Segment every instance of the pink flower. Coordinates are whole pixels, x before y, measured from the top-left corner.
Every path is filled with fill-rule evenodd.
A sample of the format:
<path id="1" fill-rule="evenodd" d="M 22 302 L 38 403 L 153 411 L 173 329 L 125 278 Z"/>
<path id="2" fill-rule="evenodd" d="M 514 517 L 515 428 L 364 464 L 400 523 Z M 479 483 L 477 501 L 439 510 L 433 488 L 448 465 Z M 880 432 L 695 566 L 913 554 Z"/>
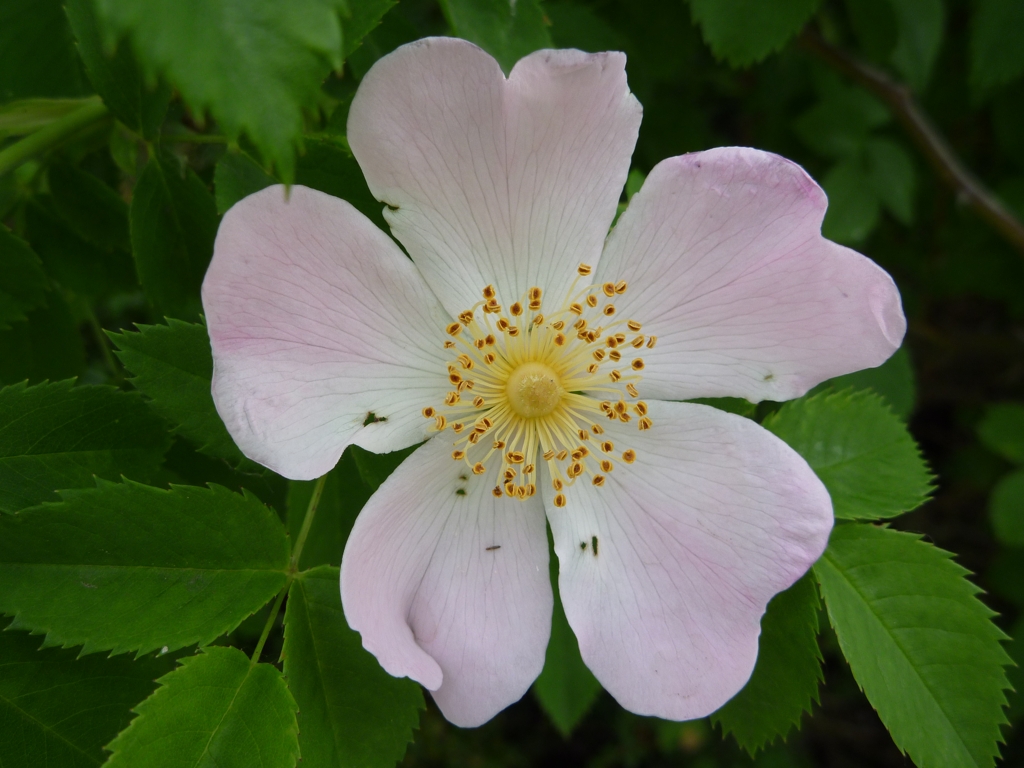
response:
<path id="1" fill-rule="evenodd" d="M 627 88 L 623 54 L 541 50 L 521 60 L 506 80 L 493 58 L 467 42 L 439 37 L 407 45 L 380 60 L 366 76 L 351 106 L 347 139 L 393 232 L 413 260 L 346 202 L 302 187 L 265 189 L 232 207 L 222 223 L 203 293 L 215 361 L 213 396 L 228 429 L 246 455 L 291 479 L 311 479 L 330 471 L 349 444 L 384 453 L 426 440 L 379 489 L 360 514 L 343 555 L 341 589 L 346 618 L 387 672 L 422 682 L 449 720 L 463 726 L 479 725 L 522 696 L 542 669 L 552 613 L 545 520 L 553 533 L 563 605 L 587 665 L 618 702 L 634 712 L 681 720 L 710 714 L 743 687 L 755 665 L 761 617 L 770 598 L 796 581 L 823 552 L 833 522 L 829 495 L 801 457 L 753 421 L 681 400 L 723 396 L 779 400 L 797 397 L 822 380 L 882 363 L 899 347 L 906 326 L 891 277 L 865 257 L 820 237 L 827 197 L 800 167 L 778 156 L 746 148 L 723 148 L 667 159 L 655 167 L 609 236 L 641 119 L 641 107 Z"/>

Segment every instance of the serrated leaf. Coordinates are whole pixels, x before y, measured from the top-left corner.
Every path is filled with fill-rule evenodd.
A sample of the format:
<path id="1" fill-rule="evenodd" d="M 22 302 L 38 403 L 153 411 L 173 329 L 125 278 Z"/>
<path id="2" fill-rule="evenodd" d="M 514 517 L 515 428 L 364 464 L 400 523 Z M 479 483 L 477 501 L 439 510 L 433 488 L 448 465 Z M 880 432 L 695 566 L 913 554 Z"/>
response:
<path id="1" fill-rule="evenodd" d="M 139 279 L 147 296 L 159 313 L 186 319 L 196 319 L 200 312 L 200 287 L 213 252 L 213 245 L 219 221 L 215 202 L 205 185 L 191 169 L 186 169 L 183 175 L 166 160 L 153 157 L 142 171 L 134 190 L 130 213 L 131 242 Z"/>
<path id="2" fill-rule="evenodd" d="M 948 766 L 992 767 L 997 756 L 1008 682 L 1003 667 L 1011 662 L 1000 642 L 1007 637 L 990 621 L 994 613 L 976 598 L 979 588 L 966 579 L 967 571 L 952 560 L 949 553 L 921 541 L 920 536 L 863 524 L 840 525 L 833 530 L 828 550 L 814 567 L 833 628 L 856 680 L 897 744 L 920 768 L 938 768 Z"/>
<path id="3" fill-rule="evenodd" d="M 88 93 L 88 88 L 80 66 L 61 0 L 5 0 L 0 6 L 0 101 L 26 97 L 73 97 Z"/>
<path id="4" fill-rule="evenodd" d="M 880 220 L 881 202 L 870 177 L 860 158 L 851 157 L 837 164 L 822 178 L 822 186 L 828 197 L 829 204 L 822 227 L 822 234 L 829 239 L 846 244 L 853 245 L 863 242 L 876 228 Z"/>
<path id="5" fill-rule="evenodd" d="M 892 0 L 891 4 L 897 20 L 898 34 L 897 42 L 891 58 L 893 64 L 914 90 L 923 91 L 926 87 L 941 46 L 944 31 L 945 11 L 943 0 Z"/>
<path id="6" fill-rule="evenodd" d="M 1024 464 L 1024 405 L 1008 402 L 990 405 L 977 427 L 977 433 L 982 443 L 993 452 L 1014 463 Z"/>
<path id="7" fill-rule="evenodd" d="M 287 683 L 299 707 L 300 747 L 304 763 L 329 768 L 356 766 L 387 768 L 402 758 L 417 726 L 424 704 L 421 689 L 412 680 L 388 676 L 371 654 L 362 648 L 360 636 L 346 624 L 340 600 L 339 571 L 334 567 L 322 566 L 300 575 L 290 589 L 285 618 L 285 641 L 282 655 Z"/>
<path id="8" fill-rule="evenodd" d="M 282 526 L 275 513 L 250 494 L 238 495 L 219 487 L 172 486 L 168 491 L 127 481 L 118 485 L 101 481 L 96 489 L 64 491 L 63 501 L 0 517 L 0 611 L 15 617 L 12 627 L 47 633 L 46 645 L 84 645 L 84 654 L 103 650 L 148 652 L 165 646 L 171 650 L 195 643 L 205 644 L 232 629 L 271 599 L 285 585 L 289 546 Z"/>
<path id="9" fill-rule="evenodd" d="M 127 251 L 131 249 L 129 230 L 128 206 L 118 194 L 96 177 L 65 162 L 58 162 L 49 166 L 48 181 L 55 211 L 73 228 L 77 235 L 101 248 Z"/>
<path id="10" fill-rule="evenodd" d="M 367 186 L 361 170 L 352 155 L 333 141 L 321 140 L 307 140 L 302 156 L 298 158 L 295 173 L 295 183 L 321 191 L 347 201 L 370 219 L 379 228 L 386 232 L 390 231 L 383 217 L 383 205 L 373 197 Z M 218 162 L 215 174 L 215 184 L 218 208 L 222 213 L 243 197 L 280 182 L 270 175 L 245 153 L 229 153 Z"/>
<path id="11" fill-rule="evenodd" d="M 0 223 L 0 329 L 9 329 L 13 321 L 25 321 L 27 311 L 45 304 L 49 283 L 39 258 L 32 250 L 26 242 L 16 236 Z"/>
<path id="12" fill-rule="evenodd" d="M 98 10 L 114 31 L 131 37 L 137 57 L 150 78 L 160 73 L 179 90 L 187 105 L 199 115 L 209 112 L 224 132 L 236 139 L 244 131 L 288 182 L 293 178 L 295 149 L 303 131 L 303 111 L 317 107 L 321 83 L 331 69 L 340 69 L 346 51 L 351 50 L 392 4 L 392 0 L 348 3 L 343 0 L 185 0 L 130 1 L 98 0 Z M 343 32 L 341 15 L 349 16 Z"/>
<path id="13" fill-rule="evenodd" d="M 314 519 L 302 551 L 299 568 L 303 570 L 326 564 L 338 566 L 349 534 L 359 512 L 372 494 L 371 490 L 362 479 L 352 454 L 352 449 L 347 449 L 336 466 L 328 473 Z M 289 481 L 287 501 L 287 528 L 291 540 L 295 541 L 299 534 L 304 520 L 316 481 Z"/>
<path id="14" fill-rule="evenodd" d="M 27 380 L 32 383 L 80 375 L 85 365 L 85 353 L 77 322 L 72 315 L 67 303 L 58 291 L 51 291 L 47 297 L 47 306 L 39 307 L 26 313 L 27 320 L 13 323 L 9 330 L 0 330 L 0 383 L 11 384 Z"/>
<path id="15" fill-rule="evenodd" d="M 560 598 L 558 587 L 558 562 L 553 551 L 553 546 L 549 533 L 549 558 L 554 605 L 551 628 L 551 635 L 546 649 L 544 666 L 533 686 L 533 692 L 541 707 L 564 738 L 568 739 L 572 732 L 593 705 L 602 689 L 600 684 L 582 660 L 577 639 L 568 622 Z"/>
<path id="16" fill-rule="evenodd" d="M 208 333 L 204 325 L 169 319 L 168 325 L 138 325 L 139 332 L 109 333 L 110 338 L 117 347 L 116 353 L 127 370 L 134 374 L 131 383 L 152 400 L 151 408 L 175 426 L 174 431 L 197 444 L 203 453 L 235 463 L 248 462 L 233 442 L 217 412 L 211 394 L 213 363 Z"/>
<path id="17" fill-rule="evenodd" d="M 823 679 L 821 667 L 822 657 L 818 642 L 820 604 L 816 587 L 810 575 L 806 575 L 790 588 L 772 599 L 762 620 L 757 663 L 750 680 L 736 696 L 711 716 L 712 722 L 721 725 L 724 734 L 731 733 L 739 745 L 752 756 L 772 743 L 780 736 L 785 738 L 794 725 L 799 727 L 801 718 L 818 700 L 818 688 Z"/>
<path id="18" fill-rule="evenodd" d="M 503 70 L 508 73 L 519 59 L 536 50 L 552 47 L 551 36 L 538 0 L 441 0 L 441 7 L 448 22 L 455 34 L 478 45 L 496 58 Z"/>
<path id="19" fill-rule="evenodd" d="M 970 73 L 972 86 L 979 92 L 985 92 L 1016 79 L 1024 73 L 1024 5 L 1018 0 L 981 0 L 975 8 L 970 37 Z"/>
<path id="20" fill-rule="evenodd" d="M 1013 692 L 1008 695 L 1009 705 L 1007 712 L 1007 719 L 1014 725 L 1024 717 L 1024 616 L 1020 616 L 1010 631 L 1013 640 L 1007 646 L 1007 651 L 1016 666 L 1010 668 L 1007 676 Z"/>
<path id="21" fill-rule="evenodd" d="M 823 482 L 830 493 L 836 518 L 863 519 L 890 518 L 915 508 L 926 500 L 931 490 L 931 476 L 907 428 L 874 393 L 863 391 L 819 395 L 789 402 L 762 424 L 800 453 Z"/>
<path id="22" fill-rule="evenodd" d="M 883 138 L 872 138 L 865 145 L 866 164 L 868 176 L 879 199 L 885 207 L 897 220 L 905 225 L 911 225 L 913 218 L 913 205 L 916 188 L 916 177 L 913 162 L 908 152 L 897 142 Z"/>
<path id="23" fill-rule="evenodd" d="M 1002 478 L 992 491 L 989 503 L 989 515 L 997 539 L 1004 544 L 1019 547 L 1024 546 L 1024 470 L 1019 470 Z"/>
<path id="24" fill-rule="evenodd" d="M 152 414 L 139 395 L 104 386 L 73 386 L 73 380 L 27 387 L 23 384 L 0 388 L 0 512 L 12 512 L 47 501 L 59 501 L 55 491 L 72 488 L 93 487 L 95 476 L 113 480 L 124 474 L 136 480 L 147 480 L 156 474 L 170 442 L 161 420 Z"/>
<path id="25" fill-rule="evenodd" d="M 93 0 L 65 0 L 68 19 L 78 44 L 78 49 L 91 84 L 114 116 L 132 130 L 148 138 L 154 137 L 167 109 L 172 90 L 166 84 L 152 89 L 146 87 L 133 53 L 127 43 L 120 45 L 113 53 L 105 49 L 103 32 L 100 27 Z"/>
<path id="26" fill-rule="evenodd" d="M 825 390 L 840 391 L 846 389 L 870 389 L 880 396 L 893 410 L 899 416 L 906 421 L 913 412 L 916 400 L 916 387 L 913 369 L 905 346 L 897 350 L 885 363 L 875 368 L 859 371 L 829 380 L 813 390 L 811 395 Z"/>
<path id="27" fill-rule="evenodd" d="M 884 106 L 872 95 L 860 88 L 835 83 L 828 86 L 819 102 L 798 116 L 793 123 L 795 132 L 808 147 L 825 157 L 847 158 L 860 153 L 873 131 L 889 121 L 890 117 Z"/>
<path id="28" fill-rule="evenodd" d="M 777 0 L 767 3 L 756 0 L 690 0 L 691 13 L 694 23 L 700 26 L 705 41 L 717 58 L 723 59 L 735 67 L 746 67 L 764 59 L 770 54 L 781 49 L 807 22 L 818 7 L 820 0 Z"/>
<path id="29" fill-rule="evenodd" d="M 376 454 L 365 450 L 356 445 L 352 445 L 346 450 L 350 451 L 363 482 L 374 492 L 387 478 L 419 445 L 419 444 L 401 450 L 383 454 Z"/>
<path id="30" fill-rule="evenodd" d="M 130 722 L 129 709 L 150 695 L 156 687 L 156 678 L 170 671 L 174 660 L 169 656 L 132 660 L 126 657 L 104 658 L 97 656 L 78 658 L 75 650 L 53 649 L 39 650 L 40 639 L 21 632 L 0 631 L 0 766 L 59 766 L 63 768 L 83 768 L 101 765 L 106 758 L 101 748 Z"/>
<path id="31" fill-rule="evenodd" d="M 227 647 L 208 647 L 199 655 L 182 659 L 179 668 L 161 678 L 157 691 L 133 710 L 139 715 L 107 748 L 113 753 L 106 764 L 107 768 L 213 768 L 294 768 L 299 756 L 295 703 L 276 667 L 266 664 L 254 664 L 238 649 Z"/>

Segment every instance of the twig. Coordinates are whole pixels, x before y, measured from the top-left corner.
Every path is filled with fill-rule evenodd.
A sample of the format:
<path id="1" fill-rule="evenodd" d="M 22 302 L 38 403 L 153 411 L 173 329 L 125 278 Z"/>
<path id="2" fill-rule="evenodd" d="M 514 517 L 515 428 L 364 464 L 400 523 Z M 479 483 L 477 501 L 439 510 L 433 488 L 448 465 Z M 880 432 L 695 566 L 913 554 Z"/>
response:
<path id="1" fill-rule="evenodd" d="M 908 86 L 893 79 L 886 73 L 831 45 L 817 32 L 807 28 L 798 37 L 802 47 L 871 92 L 887 105 L 943 181 L 951 187 L 963 201 L 1024 255 L 1024 224 L 967 168 L 917 104 Z"/>
<path id="2" fill-rule="evenodd" d="M 97 99 L 60 118 L 0 151 L 0 176 L 5 175 L 36 155 L 55 147 L 78 132 L 106 118 L 110 114 L 104 104 Z"/>
<path id="3" fill-rule="evenodd" d="M 322 495 L 327 476 L 323 475 L 317 479 L 303 521 L 300 531 L 294 544 L 289 568 L 293 572 L 297 570 L 306 539 L 309 533 L 320 500 Z"/>
<path id="4" fill-rule="evenodd" d="M 285 586 L 280 590 L 276 598 L 255 649 L 251 657 L 251 664 L 256 665 L 259 661 L 264 646 L 274 625 L 284 598 L 288 591 L 291 583 L 291 579 L 289 579 Z"/>

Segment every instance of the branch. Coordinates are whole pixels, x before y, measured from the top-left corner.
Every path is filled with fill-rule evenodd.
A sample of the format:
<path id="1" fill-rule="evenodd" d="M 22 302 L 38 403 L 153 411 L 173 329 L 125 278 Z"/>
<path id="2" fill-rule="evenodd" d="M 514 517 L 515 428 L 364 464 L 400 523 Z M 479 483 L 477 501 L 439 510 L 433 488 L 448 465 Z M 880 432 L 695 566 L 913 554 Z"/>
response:
<path id="1" fill-rule="evenodd" d="M 908 86 L 893 79 L 886 73 L 831 45 L 819 33 L 807 28 L 798 37 L 802 47 L 871 92 L 887 105 L 943 181 L 954 190 L 961 199 L 1020 252 L 1024 255 L 1024 224 L 967 168 L 917 104 Z"/>

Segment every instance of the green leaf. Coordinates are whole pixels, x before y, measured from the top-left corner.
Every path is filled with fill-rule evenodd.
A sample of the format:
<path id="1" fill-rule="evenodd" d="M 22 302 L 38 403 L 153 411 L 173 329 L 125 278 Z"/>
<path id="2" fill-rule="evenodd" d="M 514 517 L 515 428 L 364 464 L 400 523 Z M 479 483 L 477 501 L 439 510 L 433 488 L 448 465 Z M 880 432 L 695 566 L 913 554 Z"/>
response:
<path id="1" fill-rule="evenodd" d="M 931 476 L 907 428 L 874 393 L 863 391 L 819 395 L 789 402 L 762 424 L 801 454 L 825 485 L 831 496 L 836 518 L 871 519 L 893 517 L 917 507 L 927 499 L 931 489 Z"/>
<path id="2" fill-rule="evenodd" d="M 863 242 L 875 229 L 880 219 L 880 200 L 871 179 L 859 159 L 849 158 L 834 166 L 822 179 L 822 186 L 828 197 L 829 204 L 822 227 L 822 234 L 831 240 L 851 245 Z"/>
<path id="3" fill-rule="evenodd" d="M 62 0 L 5 0 L 0 6 L 0 101 L 26 97 L 75 97 L 89 92 L 74 47 L 72 35 L 64 12 Z"/>
<path id="4" fill-rule="evenodd" d="M 1024 716 L 1024 616 L 1020 616 L 1011 630 L 1012 641 L 1007 647 L 1007 651 L 1015 665 L 1008 672 L 1008 680 L 1013 690 L 1008 696 L 1009 702 L 1007 717 L 1012 724 L 1018 723 Z"/>
<path id="5" fill-rule="evenodd" d="M 39 258 L 26 243 L 0 223 L 0 329 L 10 329 L 12 321 L 26 321 L 26 312 L 46 303 L 46 295 L 49 285 Z"/>
<path id="6" fill-rule="evenodd" d="M 813 390 L 811 395 L 825 390 L 840 391 L 846 389 L 870 389 L 880 396 L 904 421 L 908 420 L 914 409 L 916 398 L 916 388 L 914 374 L 905 345 L 895 352 L 885 363 L 875 368 L 859 371 L 829 380 Z"/>
<path id="7" fill-rule="evenodd" d="M 564 738 L 568 739 L 572 732 L 593 705 L 603 688 L 582 660 L 577 639 L 568 622 L 560 598 L 558 587 L 558 561 L 550 545 L 549 558 L 554 604 L 550 637 L 546 652 L 543 670 L 533 685 L 533 691 L 541 707 Z"/>
<path id="8" fill-rule="evenodd" d="M 179 668 L 161 678 L 157 691 L 133 710 L 139 715 L 107 748 L 113 753 L 106 764 L 106 768 L 196 768 L 200 766 L 212 768 L 294 768 L 299 756 L 296 704 L 277 669 L 269 664 L 254 664 L 238 649 L 227 647 L 209 647 L 198 655 L 182 659 Z"/>
<path id="9" fill-rule="evenodd" d="M 772 743 L 778 736 L 785 738 L 793 726 L 799 727 L 804 712 L 809 712 L 813 703 L 818 703 L 818 688 L 823 679 L 821 666 L 822 658 L 818 640 L 820 602 L 815 584 L 810 575 L 806 575 L 791 587 L 772 599 L 762 620 L 757 663 L 750 680 L 736 696 L 711 716 L 711 720 L 722 727 L 724 735 L 731 733 L 739 745 L 752 756 Z"/>
<path id="10" fill-rule="evenodd" d="M 119 485 L 100 480 L 96 489 L 63 491 L 63 501 L 0 517 L 0 611 L 16 616 L 12 627 L 47 633 L 46 645 L 84 645 L 83 654 L 103 650 L 148 652 L 165 646 L 171 650 L 195 643 L 205 644 L 232 629 L 272 598 L 285 585 L 289 546 L 277 515 L 251 494 L 238 495 L 219 487 L 172 486 L 168 491 L 127 481 Z"/>
<path id="11" fill-rule="evenodd" d="M 519 59 L 536 50 L 552 47 L 551 36 L 538 0 L 441 0 L 441 7 L 454 34 L 478 45 L 496 58 L 503 70 L 508 73 Z"/>
<path id="12" fill-rule="evenodd" d="M 50 278 L 61 286 L 82 297 L 91 298 L 106 297 L 119 291 L 137 290 L 138 282 L 135 276 L 135 268 L 129 251 L 112 248 L 103 248 L 85 240 L 70 226 L 66 219 L 59 215 L 52 195 L 38 194 L 25 205 L 25 233 L 32 246 L 39 255 Z M 87 203 L 72 215 L 79 215 L 92 206 Z M 116 231 L 107 234 L 116 236 Z"/>
<path id="13" fill-rule="evenodd" d="M 216 165 L 214 176 L 215 199 L 218 213 L 223 214 L 236 203 L 245 197 L 267 187 L 278 183 L 278 180 L 268 173 L 254 160 L 243 152 L 228 152 L 222 156 Z"/>
<path id="14" fill-rule="evenodd" d="M 338 566 L 349 534 L 358 514 L 373 492 L 364 482 L 353 457 L 352 449 L 347 449 L 337 466 L 328 473 L 319 504 L 302 553 L 299 568 L 303 570 L 326 564 Z M 287 528 L 291 540 L 295 541 L 300 532 L 316 481 L 289 481 L 287 504 Z"/>
<path id="15" fill-rule="evenodd" d="M 376 454 L 365 450 L 355 445 L 351 445 L 348 449 L 351 453 L 363 481 L 373 493 L 387 478 L 419 445 L 419 444 L 401 450 L 383 454 Z"/>
<path id="16" fill-rule="evenodd" d="M 170 442 L 162 422 L 150 412 L 140 396 L 104 386 L 73 386 L 73 380 L 27 387 L 23 384 L 0 388 L 0 512 L 10 512 L 47 501 L 57 501 L 56 491 L 70 488 L 93 487 L 95 475 L 112 480 L 125 474 L 137 480 L 148 480 L 156 474 Z"/>
<path id="17" fill-rule="evenodd" d="M 183 175 L 167 161 L 153 157 L 143 170 L 135 187 L 130 211 L 131 239 L 139 279 L 147 296 L 160 314 L 192 319 L 198 317 L 200 310 L 200 287 L 210 260 L 219 220 L 214 200 L 205 185 L 191 169 L 186 169 Z"/>
<path id="18" fill-rule="evenodd" d="M 866 160 L 868 175 L 878 198 L 889 212 L 901 223 L 909 226 L 913 219 L 913 205 L 916 188 L 916 177 L 913 162 L 908 152 L 897 142 L 882 138 L 872 138 L 865 144 Z"/>
<path id="19" fill-rule="evenodd" d="M 24 99 L 0 105 L 0 141 L 13 137 L 27 135 L 59 119 L 96 100 L 95 97 L 84 98 L 64 99 L 32 98 Z"/>
<path id="20" fill-rule="evenodd" d="M 853 29 L 862 50 L 869 58 L 879 63 L 888 62 L 897 42 L 898 28 L 896 17 L 890 0 L 845 0 L 845 6 Z"/>
<path id="21" fill-rule="evenodd" d="M 746 67 L 762 60 L 770 54 L 779 50 L 800 31 L 817 9 L 821 0 L 778 0 L 768 3 L 757 0 L 690 0 L 691 13 L 694 23 L 700 27 L 705 41 L 717 58 L 723 59 L 735 67 Z"/>
<path id="22" fill-rule="evenodd" d="M 1014 80 L 1024 74 L 1024 5 L 1018 0 L 982 0 L 977 5 L 974 14 L 970 38 L 970 73 L 972 86 L 979 92 L 985 92 Z"/>
<path id="23" fill-rule="evenodd" d="M 757 409 L 757 405 L 742 398 L 726 397 L 718 398 L 696 398 L 687 402 L 690 402 L 706 405 L 731 413 L 749 418 L 753 418 Z"/>
<path id="24" fill-rule="evenodd" d="M 1003 667 L 1011 661 L 1000 643 L 1006 636 L 989 620 L 994 613 L 976 598 L 979 589 L 965 578 L 967 571 L 952 561 L 949 553 L 921 541 L 917 535 L 862 524 L 840 525 L 833 531 L 828 549 L 814 568 L 839 643 L 857 681 L 892 736 L 896 746 L 922 768 L 953 766 L 993 766 L 998 749 L 1007 681 Z"/>
<path id="25" fill-rule="evenodd" d="M 874 130 L 886 124 L 891 118 L 884 106 L 873 96 L 862 89 L 827 80 L 822 86 L 824 93 L 819 102 L 796 118 L 793 128 L 802 141 L 811 149 L 824 156 L 842 158 L 859 155 Z"/>
<path id="26" fill-rule="evenodd" d="M 27 321 L 13 323 L 9 331 L 0 331 L 0 383 L 11 384 L 27 380 L 31 383 L 77 376 L 83 371 L 85 364 L 85 354 L 77 323 L 66 302 L 58 292 L 52 290 L 47 297 L 47 306 L 37 308 L 27 313 Z"/>
<path id="27" fill-rule="evenodd" d="M 55 210 L 73 229 L 78 236 L 102 249 L 118 249 L 128 252 L 131 248 L 128 207 L 120 195 L 94 176 L 67 163 L 59 162 L 49 166 L 48 181 Z"/>
<path id="28" fill-rule="evenodd" d="M 944 31 L 945 15 L 943 0 L 892 0 L 892 7 L 897 20 L 898 32 L 897 42 L 891 58 L 893 64 L 915 91 L 923 91 L 926 87 L 941 46 Z"/>
<path id="29" fill-rule="evenodd" d="M 1024 470 L 1019 470 L 1002 478 L 992 491 L 989 503 L 989 516 L 997 539 L 1004 544 L 1011 546 L 1024 546 Z"/>
<path id="30" fill-rule="evenodd" d="M 385 11 L 391 3 L 349 3 L 342 0 L 174 0 L 98 0 L 98 11 L 114 32 L 130 36 L 140 63 L 151 80 L 159 73 L 178 89 L 189 108 L 199 116 L 208 111 L 227 135 L 235 139 L 244 131 L 268 160 L 290 181 L 293 175 L 295 150 L 303 130 L 303 111 L 317 108 L 321 83 L 331 69 L 340 69 L 343 59 L 343 33 L 339 13 L 352 6 L 358 15 L 352 17 L 353 46 L 361 35 L 358 26 L 383 5 Z"/>
<path id="31" fill-rule="evenodd" d="M 0 632 L 0 766 L 59 766 L 63 768 L 81 768 L 101 765 L 106 758 L 101 748 L 130 722 L 129 709 L 150 695 L 156 686 L 155 679 L 169 671 L 174 662 L 170 656 L 132 660 L 126 657 L 104 658 L 93 656 L 77 658 L 77 651 L 60 649 L 38 650 L 39 638 L 20 632 Z"/>
<path id="32" fill-rule="evenodd" d="M 1000 403 L 989 406 L 977 427 L 977 433 L 982 443 L 993 452 L 1014 463 L 1024 464 L 1024 405 L 1017 403 Z"/>
<path id="33" fill-rule="evenodd" d="M 383 205 L 374 198 L 368 188 L 361 170 L 352 155 L 337 143 L 327 140 L 309 140 L 297 162 L 295 182 L 348 201 L 383 231 L 390 232 L 383 215 Z M 229 153 L 218 162 L 215 174 L 215 182 L 218 210 L 224 212 L 243 197 L 280 182 L 265 171 L 250 157 L 242 153 Z"/>
<path id="34" fill-rule="evenodd" d="M 545 2 L 543 9 L 546 16 L 550 19 L 553 44 L 560 48 L 575 48 L 593 53 L 614 50 L 623 50 L 626 46 L 625 39 L 617 30 L 591 8 L 571 2 Z"/>
<path id="35" fill-rule="evenodd" d="M 357 766 L 389 768 L 402 758 L 417 726 L 424 704 L 420 686 L 408 679 L 391 677 L 370 653 L 362 648 L 360 635 L 347 626 L 340 600 L 338 568 L 322 566 L 300 575 L 290 589 L 285 618 L 285 640 L 282 654 L 286 679 L 299 708 L 299 743 L 304 764 L 326 768 Z"/>
<path id="36" fill-rule="evenodd" d="M 361 44 L 364 38 L 380 23 L 385 14 L 396 5 L 397 0 L 360 0 L 360 2 L 350 2 L 342 4 L 343 47 L 345 59 L 349 57 Z"/>
<path id="37" fill-rule="evenodd" d="M 117 348 L 116 353 L 127 370 L 135 375 L 130 380 L 134 386 L 150 398 L 152 409 L 175 426 L 173 431 L 196 443 L 203 453 L 238 464 L 248 462 L 234 443 L 216 410 L 211 393 L 213 364 L 209 338 L 205 326 L 171 319 L 168 325 L 138 325 L 139 332 L 108 333 Z"/>
<path id="38" fill-rule="evenodd" d="M 113 54 L 105 48 L 103 32 L 100 28 L 93 0 L 65 0 L 68 19 L 78 43 L 78 50 L 91 83 L 112 113 L 130 129 L 148 138 L 154 137 L 165 115 L 171 95 L 171 90 L 166 84 L 152 90 L 146 87 L 134 56 L 128 44 L 121 44 Z"/>

